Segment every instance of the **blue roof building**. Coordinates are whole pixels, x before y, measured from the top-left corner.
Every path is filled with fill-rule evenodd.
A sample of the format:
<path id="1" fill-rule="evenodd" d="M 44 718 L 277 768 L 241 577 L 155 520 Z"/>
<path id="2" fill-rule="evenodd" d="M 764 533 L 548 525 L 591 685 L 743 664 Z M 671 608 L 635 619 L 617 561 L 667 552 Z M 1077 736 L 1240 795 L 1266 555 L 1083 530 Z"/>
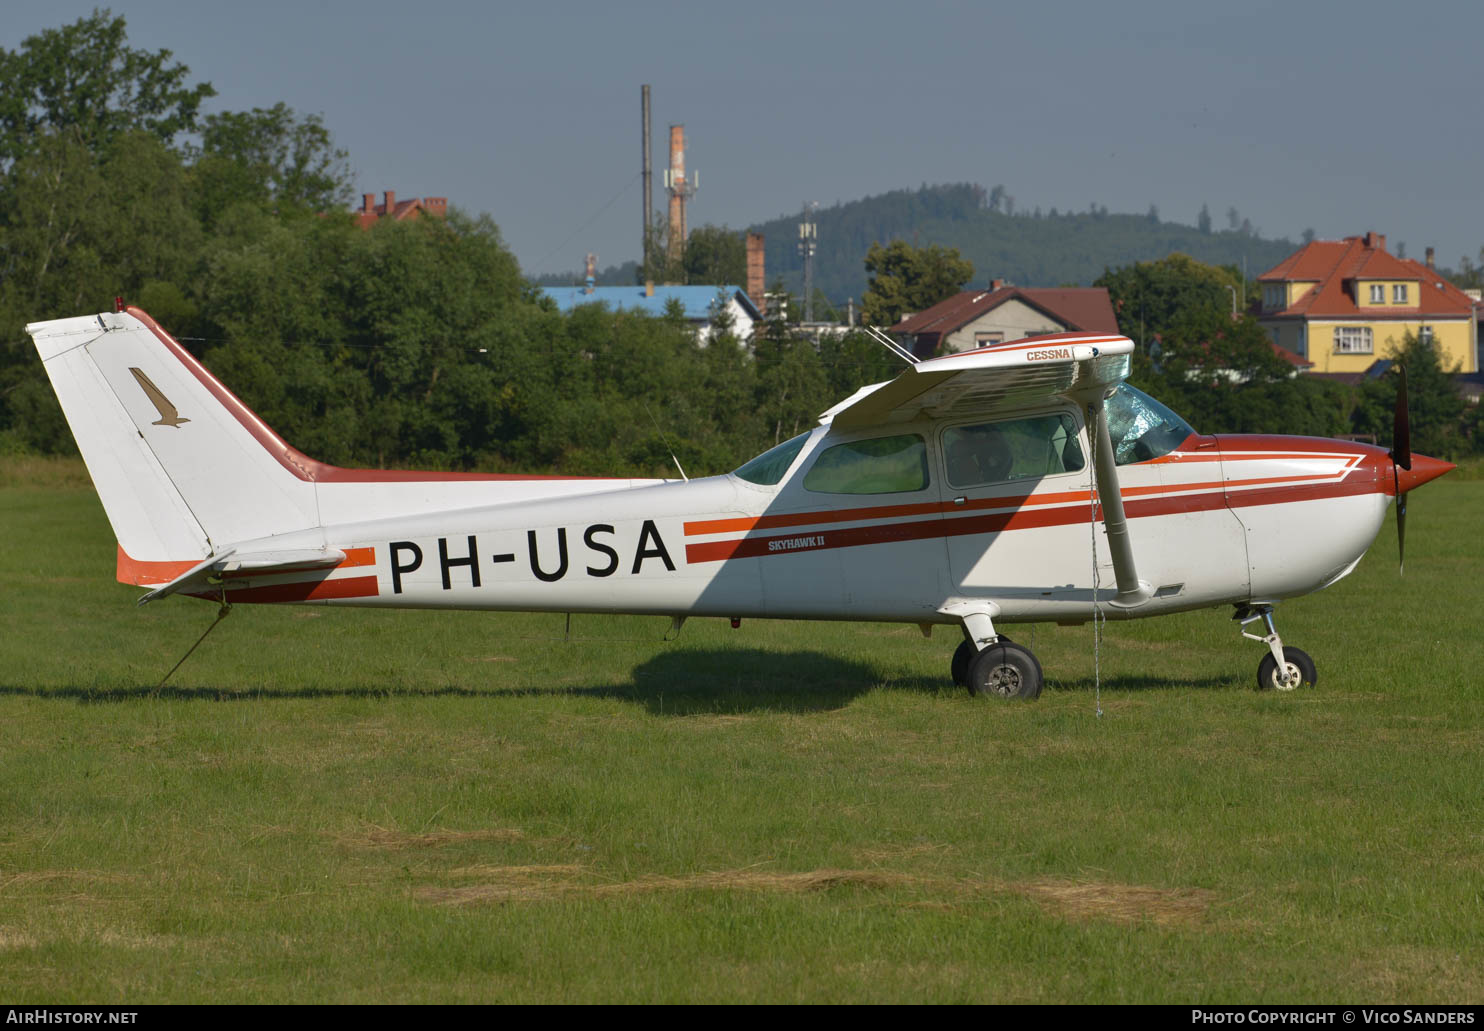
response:
<path id="1" fill-rule="evenodd" d="M 541 293 L 553 300 L 560 311 L 569 312 L 583 304 L 603 303 L 613 310 L 642 312 L 654 316 L 663 316 L 672 298 L 681 304 L 686 320 L 697 327 L 699 341 L 704 344 L 710 335 L 712 321 L 720 310 L 726 310 L 732 317 L 733 332 L 743 341 L 751 336 L 754 325 L 763 316 L 742 288 L 731 285 L 654 286 L 651 293 L 642 285 L 616 287 L 542 287 Z"/>

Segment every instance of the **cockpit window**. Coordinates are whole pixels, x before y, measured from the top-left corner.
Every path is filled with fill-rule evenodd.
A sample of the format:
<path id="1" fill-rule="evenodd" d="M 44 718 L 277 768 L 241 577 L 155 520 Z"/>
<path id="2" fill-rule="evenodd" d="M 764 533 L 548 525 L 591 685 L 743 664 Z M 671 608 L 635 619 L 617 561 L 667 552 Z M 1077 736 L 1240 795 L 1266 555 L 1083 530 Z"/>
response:
<path id="1" fill-rule="evenodd" d="M 735 475 L 742 479 L 755 484 L 769 486 L 778 484 L 788 469 L 810 435 L 806 432 L 780 444 L 749 461 L 735 471 Z"/>
<path id="2" fill-rule="evenodd" d="M 816 492 L 844 494 L 878 494 L 920 491 L 929 486 L 925 439 L 915 433 L 847 442 L 826 449 L 819 456 L 803 480 L 804 489 Z"/>
<path id="3" fill-rule="evenodd" d="M 1105 403 L 1110 435 L 1114 448 L 1116 465 L 1125 465 L 1145 461 L 1162 456 L 1176 449 L 1184 440 L 1195 432 L 1182 418 L 1146 394 L 1125 383 L 1120 385 Z"/>

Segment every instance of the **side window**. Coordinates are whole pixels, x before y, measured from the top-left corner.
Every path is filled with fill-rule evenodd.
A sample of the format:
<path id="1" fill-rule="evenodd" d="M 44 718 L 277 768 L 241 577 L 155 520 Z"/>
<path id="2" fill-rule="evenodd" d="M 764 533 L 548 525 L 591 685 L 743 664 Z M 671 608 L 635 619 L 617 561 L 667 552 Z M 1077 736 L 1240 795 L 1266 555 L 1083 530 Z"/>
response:
<path id="1" fill-rule="evenodd" d="M 1026 478 L 1036 478 L 1081 470 L 1086 466 L 1074 419 L 1067 412 L 970 426 L 952 427 L 944 431 L 943 442 L 948 481 L 953 487 L 967 487 Z"/>
<path id="2" fill-rule="evenodd" d="M 883 494 L 924 490 L 929 484 L 926 444 L 920 435 L 911 434 L 847 442 L 824 449 L 802 481 L 805 489 L 816 492 L 843 494 Z"/>

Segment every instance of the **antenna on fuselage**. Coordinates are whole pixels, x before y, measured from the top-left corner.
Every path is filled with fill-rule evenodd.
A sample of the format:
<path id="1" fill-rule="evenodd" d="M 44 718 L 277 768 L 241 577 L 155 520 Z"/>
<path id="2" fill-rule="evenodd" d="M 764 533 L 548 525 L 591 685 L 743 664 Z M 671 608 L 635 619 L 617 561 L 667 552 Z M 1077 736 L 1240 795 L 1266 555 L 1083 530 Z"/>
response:
<path id="1" fill-rule="evenodd" d="M 673 461 L 684 482 L 688 482 L 688 477 L 684 472 L 665 433 L 649 408 L 647 402 L 644 402 L 645 409 L 670 454 Z"/>
<path id="2" fill-rule="evenodd" d="M 913 365 L 917 364 L 920 360 L 917 356 L 888 336 L 885 332 L 874 326 L 864 325 L 863 329 L 871 338 L 886 348 L 896 356 L 901 358 Z"/>

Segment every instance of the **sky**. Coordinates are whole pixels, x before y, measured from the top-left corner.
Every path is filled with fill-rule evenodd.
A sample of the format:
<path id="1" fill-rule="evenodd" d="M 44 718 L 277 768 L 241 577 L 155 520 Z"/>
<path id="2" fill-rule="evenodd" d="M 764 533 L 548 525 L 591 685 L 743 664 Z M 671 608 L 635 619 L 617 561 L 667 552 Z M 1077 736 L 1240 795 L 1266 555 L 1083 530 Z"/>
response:
<path id="1" fill-rule="evenodd" d="M 1340 3 L 1129 0 L 1118 4 L 905 2 L 567 2 L 550 4 L 424 0 L 420 3 L 138 0 L 113 4 L 137 49 L 166 49 L 219 92 L 204 110 L 244 110 L 284 102 L 301 114 L 318 113 L 350 157 L 356 191 L 442 197 L 472 214 L 489 213 L 528 274 L 579 269 L 590 250 L 604 267 L 637 258 L 642 242 L 640 85 L 651 84 L 655 211 L 663 211 L 668 125 L 685 124 L 688 167 L 701 173 L 689 223 L 741 227 L 787 213 L 927 183 L 1003 184 L 1021 209 L 1086 210 L 1091 204 L 1193 224 L 1205 203 L 1219 229 L 1233 206 L 1265 236 L 1337 238 L 1375 230 L 1419 260 L 1429 244 L 1448 267 L 1484 246 L 1484 138 L 1474 121 L 1480 99 L 1481 37 L 1477 5 L 1447 0 L 1412 9 L 1368 0 Z M 94 2 L 6 0 L 0 45 L 14 50 L 30 34 L 90 15 Z"/>

